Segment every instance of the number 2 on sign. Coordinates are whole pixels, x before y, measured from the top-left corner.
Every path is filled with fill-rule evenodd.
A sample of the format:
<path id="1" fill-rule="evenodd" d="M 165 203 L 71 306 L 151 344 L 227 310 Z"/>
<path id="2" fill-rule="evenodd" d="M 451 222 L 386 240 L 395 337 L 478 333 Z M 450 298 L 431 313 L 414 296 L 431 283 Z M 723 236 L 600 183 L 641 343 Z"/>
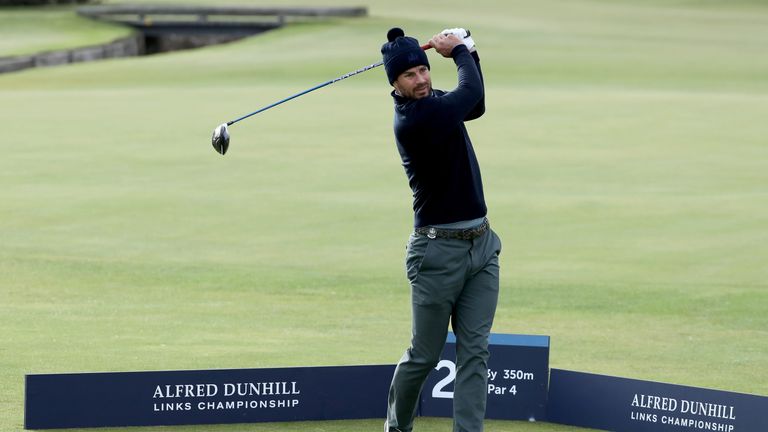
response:
<path id="1" fill-rule="evenodd" d="M 432 389 L 432 397 L 435 398 L 452 399 L 455 394 L 451 391 L 445 391 L 445 388 L 455 380 L 456 374 L 456 368 L 455 363 L 449 360 L 441 360 L 434 369 L 439 371 L 444 368 L 448 368 L 448 375 L 438 382 Z"/>
<path id="2" fill-rule="evenodd" d="M 454 391 L 447 391 L 446 388 L 456 379 L 456 366 L 454 362 L 449 360 L 442 360 L 436 365 L 435 370 L 448 369 L 448 373 L 445 377 L 435 384 L 432 390 L 432 397 L 442 399 L 453 399 L 454 395 Z M 511 386 L 509 389 L 495 386 L 494 384 L 489 384 L 489 388 L 488 393 L 501 394 L 508 394 L 515 395 L 517 394 L 516 385 Z"/>

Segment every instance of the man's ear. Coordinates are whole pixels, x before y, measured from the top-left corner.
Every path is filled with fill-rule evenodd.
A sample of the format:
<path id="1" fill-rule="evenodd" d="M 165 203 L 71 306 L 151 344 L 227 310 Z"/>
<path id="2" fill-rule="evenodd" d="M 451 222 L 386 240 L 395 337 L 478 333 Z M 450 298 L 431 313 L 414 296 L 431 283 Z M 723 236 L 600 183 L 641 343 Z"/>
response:
<path id="1" fill-rule="evenodd" d="M 397 81 L 394 81 L 392 84 L 397 94 L 400 94 L 400 91 L 399 86 Z"/>

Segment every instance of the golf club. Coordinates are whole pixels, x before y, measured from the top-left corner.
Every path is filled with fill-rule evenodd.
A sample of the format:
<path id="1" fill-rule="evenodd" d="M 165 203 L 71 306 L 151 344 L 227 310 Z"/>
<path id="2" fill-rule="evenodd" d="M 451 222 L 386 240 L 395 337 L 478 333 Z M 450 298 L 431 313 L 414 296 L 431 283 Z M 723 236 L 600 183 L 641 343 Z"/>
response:
<path id="1" fill-rule="evenodd" d="M 212 144 L 215 150 L 224 156 L 228 148 L 230 139 L 228 127 L 236 123 L 298 97 L 337 82 L 358 74 L 383 65 L 383 60 L 325 82 L 303 91 L 278 101 L 235 119 L 222 124 L 215 128 L 212 138 Z M 420 46 L 424 51 L 432 47 L 428 44 Z M 402 29 L 400 31 L 402 36 Z"/>

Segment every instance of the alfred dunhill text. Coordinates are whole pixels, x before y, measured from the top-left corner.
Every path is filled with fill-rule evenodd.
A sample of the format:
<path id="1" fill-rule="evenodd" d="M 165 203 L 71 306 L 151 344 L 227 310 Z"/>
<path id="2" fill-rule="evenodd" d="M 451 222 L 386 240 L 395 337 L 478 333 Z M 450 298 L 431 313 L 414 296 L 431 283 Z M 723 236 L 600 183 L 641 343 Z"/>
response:
<path id="1" fill-rule="evenodd" d="M 631 403 L 630 420 L 649 423 L 660 423 L 664 425 L 684 427 L 693 430 L 719 431 L 726 432 L 735 432 L 735 426 L 729 422 L 736 420 L 734 406 L 653 395 L 635 394 Z"/>
<path id="2" fill-rule="evenodd" d="M 297 395 L 301 393 L 297 386 L 297 382 L 251 382 L 249 383 L 225 383 L 221 385 L 217 384 L 188 384 L 158 385 L 154 392 L 153 398 L 159 399 L 176 398 L 198 398 L 213 397 L 221 394 L 223 397 L 240 396 L 262 396 L 285 395 Z"/>
<path id="3" fill-rule="evenodd" d="M 153 411 L 157 413 L 197 410 L 201 411 L 224 410 L 271 409 L 296 408 L 300 403 L 299 396 L 301 392 L 296 381 L 270 381 L 268 382 L 246 382 L 215 384 L 209 383 L 156 385 L 153 395 Z"/>

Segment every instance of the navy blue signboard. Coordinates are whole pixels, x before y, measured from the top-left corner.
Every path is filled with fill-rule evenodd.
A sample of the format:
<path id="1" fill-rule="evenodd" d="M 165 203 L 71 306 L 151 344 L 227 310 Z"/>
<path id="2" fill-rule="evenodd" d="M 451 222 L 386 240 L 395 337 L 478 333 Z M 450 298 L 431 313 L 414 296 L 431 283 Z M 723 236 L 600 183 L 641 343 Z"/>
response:
<path id="1" fill-rule="evenodd" d="M 490 357 L 488 367 L 488 385 L 486 418 L 493 419 L 520 420 L 543 420 L 546 410 L 549 357 L 549 336 L 500 334 L 492 334 L 489 340 Z M 452 417 L 453 385 L 456 373 L 456 337 L 450 333 L 441 360 L 426 382 L 422 395 L 420 415 L 438 417 Z"/>
<path id="2" fill-rule="evenodd" d="M 292 368 L 130 372 L 50 374 L 27 375 L 25 389 L 25 429 L 38 429 L 265 422 L 385 418 L 388 389 L 396 365 L 306 367 Z M 549 338 L 545 336 L 533 336 L 492 334 L 490 338 L 491 361 L 489 365 L 488 418 L 507 419 L 538 419 L 543 417 L 546 399 Z M 455 370 L 455 341 L 451 334 L 446 345 L 444 359 L 430 377 L 425 389 L 426 397 L 422 400 L 421 415 L 451 417 L 452 389 Z"/>
<path id="3" fill-rule="evenodd" d="M 25 429 L 39 429 L 120 426 L 201 424 L 368 418 L 385 418 L 388 387 L 395 365 L 218 370 L 26 375 Z"/>
<path id="4" fill-rule="evenodd" d="M 732 432 L 768 432 L 768 397 L 622 378 L 556 369 L 551 369 L 547 421 L 551 422 L 619 432 L 707 432 L 711 431 Z"/>

